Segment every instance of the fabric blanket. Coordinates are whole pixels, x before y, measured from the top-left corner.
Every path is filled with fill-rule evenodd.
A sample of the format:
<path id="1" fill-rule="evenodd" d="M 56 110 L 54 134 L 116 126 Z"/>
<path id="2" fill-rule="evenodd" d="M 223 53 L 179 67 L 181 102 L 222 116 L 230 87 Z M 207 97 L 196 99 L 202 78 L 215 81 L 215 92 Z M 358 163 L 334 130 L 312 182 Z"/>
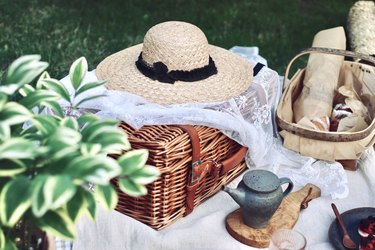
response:
<path id="1" fill-rule="evenodd" d="M 195 209 L 192 214 L 180 219 L 168 227 L 160 231 L 156 231 L 145 225 L 129 217 L 115 211 L 109 212 L 99 208 L 96 220 L 92 222 L 85 217 L 77 224 L 78 236 L 73 245 L 73 249 L 82 250 L 87 249 L 96 250 L 110 249 L 114 250 L 135 249 L 213 249 L 234 249 L 257 249 L 243 244 L 231 237 L 225 227 L 225 217 L 239 207 L 230 196 L 222 190 Z M 328 196 L 318 198 L 311 201 L 307 209 L 301 211 L 300 216 L 294 228 L 305 235 L 308 249 L 315 250 L 335 249 L 329 242 L 328 233 L 329 227 L 335 218 L 330 205 L 334 201 L 341 213 L 357 207 L 375 207 L 375 153 L 371 147 L 358 162 L 358 171 L 346 171 L 349 187 L 349 196 L 344 199 L 333 200 Z M 242 176 L 240 176 L 230 184 L 235 186 Z M 294 191 L 298 190 L 302 187 L 295 187 Z"/>
<path id="2" fill-rule="evenodd" d="M 77 238 L 73 243 L 73 249 L 82 250 L 86 249 L 95 250 L 153 249 L 233 249 L 255 249 L 239 242 L 230 236 L 225 227 L 225 219 L 228 214 L 238 208 L 238 204 L 225 192 L 221 191 L 198 206 L 192 213 L 160 231 L 156 231 L 146 225 L 115 211 L 107 212 L 99 207 L 95 221 L 84 218 L 77 224 Z M 311 157 L 311 161 L 305 162 L 298 159 L 297 154 L 287 154 L 292 157 L 282 164 L 278 161 L 286 158 L 278 158 L 273 153 L 271 159 L 280 163 L 278 169 L 273 169 L 280 177 L 287 176 L 294 180 L 296 185 L 294 191 L 298 190 L 308 181 L 318 185 L 322 190 L 326 190 L 326 194 L 320 198 L 311 201 L 308 208 L 302 211 L 294 228 L 305 235 L 308 243 L 308 249 L 333 249 L 329 242 L 328 235 L 328 229 L 334 218 L 330 204 L 334 201 L 341 212 L 358 207 L 375 207 L 375 153 L 372 149 L 365 153 L 359 163 L 359 170 L 352 172 L 343 170 L 339 164 L 326 164 L 322 161 L 316 161 Z M 264 70 L 257 75 L 259 82 L 267 82 L 261 89 L 269 89 L 271 85 L 268 77 L 278 74 L 268 74 L 271 70 Z M 250 55 L 249 60 L 261 61 L 251 56 L 257 55 L 257 51 L 249 52 L 249 48 L 238 48 L 233 52 L 246 56 Z M 242 178 L 240 176 L 228 185 L 235 187 Z M 95 78 L 95 74 L 91 73 L 87 75 Z M 333 192 L 341 195 L 327 195 Z M 334 199 L 339 196 L 344 199 Z M 277 84 L 277 80 L 272 82 Z M 264 156 L 260 158 L 268 158 Z"/>

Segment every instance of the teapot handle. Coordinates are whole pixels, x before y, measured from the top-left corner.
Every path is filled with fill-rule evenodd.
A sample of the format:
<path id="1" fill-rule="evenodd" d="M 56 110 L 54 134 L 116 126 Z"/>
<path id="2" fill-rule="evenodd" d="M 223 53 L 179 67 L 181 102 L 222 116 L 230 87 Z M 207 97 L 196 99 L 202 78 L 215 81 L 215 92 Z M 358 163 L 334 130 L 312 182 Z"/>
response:
<path id="1" fill-rule="evenodd" d="M 293 182 L 288 178 L 286 177 L 282 177 L 284 178 L 280 178 L 280 185 L 287 183 L 289 184 L 287 188 L 283 193 L 283 197 L 284 197 L 289 194 L 292 190 L 294 186 Z"/>

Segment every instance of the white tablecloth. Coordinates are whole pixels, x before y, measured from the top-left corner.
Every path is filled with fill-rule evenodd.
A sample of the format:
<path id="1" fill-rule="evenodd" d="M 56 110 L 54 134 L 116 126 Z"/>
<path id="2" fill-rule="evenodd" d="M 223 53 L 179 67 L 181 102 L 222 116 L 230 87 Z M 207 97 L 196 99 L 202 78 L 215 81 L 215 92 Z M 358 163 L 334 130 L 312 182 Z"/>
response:
<path id="1" fill-rule="evenodd" d="M 192 214 L 179 220 L 161 231 L 156 231 L 145 225 L 129 217 L 114 211 L 108 212 L 99 208 L 96 220 L 91 221 L 84 217 L 77 225 L 78 236 L 73 245 L 73 249 L 82 250 L 87 249 L 94 250 L 153 249 L 251 249 L 255 249 L 239 242 L 230 236 L 225 228 L 225 217 L 239 207 L 226 192 L 221 191 L 196 208 Z M 375 206 L 375 153 L 371 149 L 363 158 L 359 164 L 359 168 L 356 172 L 346 171 L 350 195 L 344 199 L 332 200 L 329 195 L 311 201 L 308 208 L 302 211 L 294 228 L 306 236 L 308 243 L 308 249 L 333 249 L 328 240 L 328 229 L 334 218 L 330 205 L 333 200 L 341 212 L 358 207 Z M 328 181 L 332 176 L 320 176 L 331 171 L 318 171 L 319 176 L 311 173 L 310 177 L 317 184 L 317 178 Z M 285 167 L 283 173 L 289 175 L 290 168 Z M 235 52 L 241 54 L 242 48 L 237 48 Z M 237 183 L 242 179 L 242 175 L 233 182 Z M 247 58 L 250 60 L 261 61 L 257 58 Z M 250 53 L 244 48 L 245 56 Z M 295 186 L 295 191 L 302 187 Z M 61 247 L 57 249 L 70 249 Z"/>
<path id="2" fill-rule="evenodd" d="M 227 215 L 239 207 L 226 192 L 220 192 L 196 208 L 192 214 L 179 220 L 170 226 L 160 231 L 156 231 L 141 223 L 129 217 L 115 211 L 109 212 L 99 209 L 96 220 L 92 222 L 85 218 L 77 224 L 78 236 L 73 245 L 73 249 L 82 250 L 109 249 L 113 250 L 136 249 L 216 249 L 256 249 L 240 243 L 229 235 L 225 228 L 225 219 Z M 362 158 L 357 171 L 347 171 L 350 193 L 348 197 L 344 199 L 333 200 L 327 196 L 312 200 L 306 210 L 302 210 L 299 218 L 294 228 L 305 235 L 308 243 L 308 249 L 322 250 L 327 249 L 334 249 L 329 242 L 328 235 L 328 229 L 334 218 L 330 203 L 335 202 L 340 212 L 359 207 L 375 207 L 375 155 L 372 149 Z M 295 190 L 301 188 L 296 186 Z"/>

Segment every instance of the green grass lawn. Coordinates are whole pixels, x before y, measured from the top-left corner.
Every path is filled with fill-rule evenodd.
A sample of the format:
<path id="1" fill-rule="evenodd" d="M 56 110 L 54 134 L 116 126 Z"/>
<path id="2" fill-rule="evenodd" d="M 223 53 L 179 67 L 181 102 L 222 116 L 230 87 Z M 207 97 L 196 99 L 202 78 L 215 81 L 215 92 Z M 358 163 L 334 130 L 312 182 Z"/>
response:
<path id="1" fill-rule="evenodd" d="M 169 20 L 178 20 L 190 22 L 201 28 L 205 33 L 210 43 L 228 49 L 235 45 L 248 46 L 258 46 L 262 56 L 268 60 L 269 67 L 276 70 L 279 74 L 283 73 L 288 62 L 298 51 L 311 45 L 314 34 L 320 30 L 338 26 L 345 26 L 348 12 L 355 0 L 233 0 L 229 1 L 219 0 L 170 0 L 166 1 L 156 0 L 69 0 L 0 0 L 0 77 L 12 61 L 23 54 L 42 54 L 42 59 L 50 63 L 49 72 L 54 78 L 61 78 L 67 74 L 71 63 L 80 56 L 84 56 L 88 59 L 90 69 L 95 68 L 97 64 L 107 56 L 122 49 L 141 42 L 146 31 L 152 26 L 158 23 Z"/>

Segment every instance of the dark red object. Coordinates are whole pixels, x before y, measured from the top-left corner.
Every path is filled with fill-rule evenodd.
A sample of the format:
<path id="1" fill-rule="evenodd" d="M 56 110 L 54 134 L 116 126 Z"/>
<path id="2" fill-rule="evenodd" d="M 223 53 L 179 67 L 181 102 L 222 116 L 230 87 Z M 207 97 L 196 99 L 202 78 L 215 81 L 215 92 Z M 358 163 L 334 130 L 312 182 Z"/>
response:
<path id="1" fill-rule="evenodd" d="M 361 249 L 364 250 L 375 250 L 375 216 L 369 216 L 365 219 L 361 219 L 359 226 L 358 231 L 361 236 Z"/>
<path id="2" fill-rule="evenodd" d="M 375 250 L 375 237 L 371 235 L 367 237 L 362 237 L 361 240 L 361 244 L 360 249 L 363 250 Z"/>
<path id="3" fill-rule="evenodd" d="M 365 219 L 363 219 L 360 221 L 359 228 L 359 232 L 362 237 L 367 237 L 368 235 L 375 236 L 375 216 L 369 216 Z"/>

